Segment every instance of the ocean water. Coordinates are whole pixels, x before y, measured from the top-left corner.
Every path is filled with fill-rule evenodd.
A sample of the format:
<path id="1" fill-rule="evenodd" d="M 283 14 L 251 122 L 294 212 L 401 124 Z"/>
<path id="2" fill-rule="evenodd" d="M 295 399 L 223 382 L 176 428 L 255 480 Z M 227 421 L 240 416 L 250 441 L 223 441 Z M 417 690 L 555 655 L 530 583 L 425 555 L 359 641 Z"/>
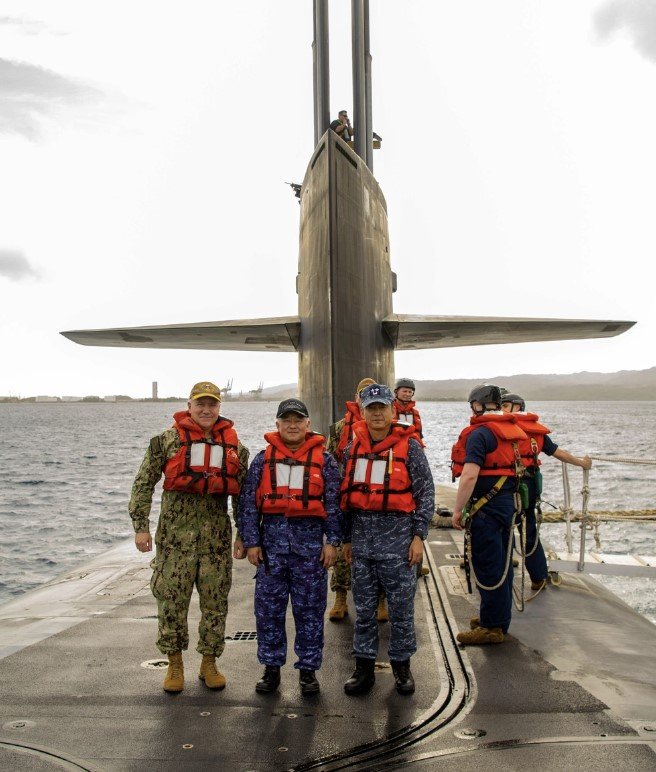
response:
<path id="1" fill-rule="evenodd" d="M 0 449 L 0 604 L 17 596 L 98 555 L 133 533 L 127 509 L 131 485 L 150 438 L 171 425 L 173 412 L 186 406 L 182 403 L 87 403 L 41 404 L 0 404 L 0 424 L 5 441 Z M 553 440 L 571 453 L 656 459 L 656 402 L 543 402 L 530 406 L 552 430 Z M 656 467 L 596 462 L 590 475 L 590 510 L 655 508 Z M 449 462 L 451 445 L 468 419 L 468 406 L 460 403 L 419 403 L 428 445 L 426 450 L 436 482 L 450 482 Z M 273 428 L 276 402 L 226 402 L 222 412 L 234 421 L 242 442 L 255 454 L 264 445 L 262 435 Z M 656 522 L 602 524 L 601 531 L 603 551 L 656 555 Z M 625 601 L 656 623 L 656 580 L 608 577 L 602 580 Z M 545 499 L 559 506 L 563 499 L 560 462 L 547 458 L 543 464 Z M 564 525 L 544 525 L 543 535 L 558 548 L 564 547 Z M 580 504 L 581 469 L 569 467 L 574 508 Z M 154 500 L 152 521 L 153 531 L 159 504 L 159 485 Z M 575 524 L 574 535 L 578 546 L 579 530 Z M 595 546 L 588 535 L 588 548 Z"/>

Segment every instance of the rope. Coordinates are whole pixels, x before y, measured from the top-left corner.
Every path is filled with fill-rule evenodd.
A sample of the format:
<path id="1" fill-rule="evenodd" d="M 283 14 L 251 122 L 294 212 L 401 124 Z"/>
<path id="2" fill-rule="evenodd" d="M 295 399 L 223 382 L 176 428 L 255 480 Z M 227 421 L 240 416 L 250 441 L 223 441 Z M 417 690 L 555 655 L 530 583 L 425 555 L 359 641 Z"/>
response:
<path id="1" fill-rule="evenodd" d="M 596 518 L 602 521 L 611 522 L 615 521 L 619 522 L 632 520 L 637 522 L 644 521 L 646 522 L 656 520 L 656 509 L 644 509 L 642 510 L 619 510 L 589 511 L 588 515 Z M 557 523 L 565 521 L 566 513 L 558 508 L 555 512 L 542 514 L 542 522 Z M 571 521 L 581 521 L 581 515 L 573 512 L 569 513 Z"/>
<path id="2" fill-rule="evenodd" d="M 590 458 L 594 460 L 613 463 L 622 463 L 644 465 L 656 465 L 656 459 L 643 459 L 633 458 L 611 457 L 591 455 Z"/>
<path id="3" fill-rule="evenodd" d="M 512 590 L 513 603 L 518 612 L 523 612 L 525 609 L 525 600 L 524 596 L 526 567 L 525 565 L 526 555 L 526 520 L 520 505 L 519 522 L 515 519 L 513 526 L 518 528 L 520 535 L 521 576 L 521 589 L 518 594 L 513 583 Z M 513 539 L 513 547 L 514 545 L 514 537 Z"/>

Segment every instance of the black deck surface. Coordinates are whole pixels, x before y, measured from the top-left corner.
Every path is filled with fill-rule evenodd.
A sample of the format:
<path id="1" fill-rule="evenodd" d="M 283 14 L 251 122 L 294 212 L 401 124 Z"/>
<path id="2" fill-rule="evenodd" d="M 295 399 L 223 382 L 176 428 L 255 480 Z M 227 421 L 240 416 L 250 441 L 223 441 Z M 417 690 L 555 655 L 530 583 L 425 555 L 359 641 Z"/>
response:
<path id="1" fill-rule="evenodd" d="M 154 646 L 156 631 L 155 604 L 147 588 L 126 603 L 0 660 L 2 699 L 0 710 L 0 769 L 201 770 L 343 769 L 356 764 L 361 768 L 442 769 L 455 764 L 462 770 L 479 770 L 484 763 L 500 769 L 607 769 L 616 764 L 630 770 L 656 770 L 655 737 L 641 728 L 656 718 L 654 648 L 656 628 L 611 598 L 582 589 L 577 580 L 544 590 L 516 620 L 504 645 L 461 650 L 452 644 L 450 625 L 464 629 L 477 606 L 458 589 L 456 554 L 450 532 L 431 532 L 432 565 L 437 576 L 420 582 L 416 618 L 420 650 L 412 663 L 417 685 L 416 695 L 403 698 L 395 692 L 386 656 L 388 625 L 381 625 L 380 667 L 373 692 L 362 698 L 348 698 L 341 687 L 351 671 L 352 617 L 339 624 L 326 622 L 326 646 L 320 696 L 302 697 L 292 649 L 293 627 L 289 626 L 290 653 L 279 693 L 259 696 L 253 689 L 262 669 L 256 659 L 256 641 L 230 641 L 219 664 L 229 683 L 223 692 L 210 692 L 196 676 L 200 656 L 192 649 L 185 654 L 186 688 L 180 695 L 168 695 L 160 688 L 164 670 L 144 668 L 142 662 L 162 659 Z M 253 569 L 243 561 L 236 564 L 226 634 L 255 630 L 252 611 Z M 578 634 L 598 643 L 582 660 L 572 643 Z M 638 670 L 634 678 L 613 666 L 620 659 L 629 667 L 634 656 Z M 192 600 L 192 631 L 198 620 L 197 599 Z M 348 750 L 369 743 L 372 747 L 351 757 Z M 598 640 L 600 619 L 606 627 L 603 641 Z M 604 688 L 615 699 L 602 700 Z"/>

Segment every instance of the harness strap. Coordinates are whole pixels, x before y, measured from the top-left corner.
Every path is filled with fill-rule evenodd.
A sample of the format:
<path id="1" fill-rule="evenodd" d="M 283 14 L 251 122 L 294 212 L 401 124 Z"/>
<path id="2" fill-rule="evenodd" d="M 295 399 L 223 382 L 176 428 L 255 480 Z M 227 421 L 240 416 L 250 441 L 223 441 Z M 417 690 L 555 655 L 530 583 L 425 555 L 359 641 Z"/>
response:
<path id="1" fill-rule="evenodd" d="M 509 476 L 502 476 L 497 481 L 493 487 L 489 491 L 479 498 L 476 501 L 469 510 L 470 519 L 486 504 L 490 502 L 500 491 L 507 480 Z"/>

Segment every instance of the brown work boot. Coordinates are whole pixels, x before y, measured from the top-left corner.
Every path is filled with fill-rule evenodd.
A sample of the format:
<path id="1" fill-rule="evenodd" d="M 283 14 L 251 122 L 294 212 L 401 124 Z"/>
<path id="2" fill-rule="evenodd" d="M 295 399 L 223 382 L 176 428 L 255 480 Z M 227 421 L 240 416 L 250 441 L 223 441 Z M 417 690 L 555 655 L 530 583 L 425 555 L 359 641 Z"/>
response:
<path id="1" fill-rule="evenodd" d="M 538 591 L 542 589 L 548 583 L 547 580 L 542 580 L 532 581 L 531 584 L 531 590 L 534 591 Z"/>
<path id="2" fill-rule="evenodd" d="M 182 691 L 184 687 L 184 672 L 182 656 L 182 651 L 171 653 L 168 654 L 168 668 L 166 676 L 163 683 L 164 690 L 171 693 L 177 693 Z"/>
<path id="3" fill-rule="evenodd" d="M 380 596 L 377 609 L 377 614 L 376 614 L 378 622 L 387 622 L 389 619 L 388 609 L 387 608 L 385 596 Z"/>
<path id="4" fill-rule="evenodd" d="M 221 672 L 217 669 L 214 655 L 210 654 L 203 655 L 199 673 L 199 678 L 204 681 L 205 685 L 211 689 L 223 689 L 226 684 L 226 679 Z"/>
<path id="5" fill-rule="evenodd" d="M 340 621 L 348 614 L 347 597 L 347 590 L 337 590 L 333 607 L 329 612 L 329 619 L 332 621 Z"/>
<path id="6" fill-rule="evenodd" d="M 470 629 L 473 630 L 480 626 L 480 618 L 478 617 L 474 617 L 470 619 Z"/>
<path id="7" fill-rule="evenodd" d="M 501 629 L 497 627 L 493 628 L 487 628 L 478 626 L 472 630 L 458 633 L 456 637 L 458 642 L 467 645 L 481 645 L 502 643 L 504 640 L 504 635 Z"/>

